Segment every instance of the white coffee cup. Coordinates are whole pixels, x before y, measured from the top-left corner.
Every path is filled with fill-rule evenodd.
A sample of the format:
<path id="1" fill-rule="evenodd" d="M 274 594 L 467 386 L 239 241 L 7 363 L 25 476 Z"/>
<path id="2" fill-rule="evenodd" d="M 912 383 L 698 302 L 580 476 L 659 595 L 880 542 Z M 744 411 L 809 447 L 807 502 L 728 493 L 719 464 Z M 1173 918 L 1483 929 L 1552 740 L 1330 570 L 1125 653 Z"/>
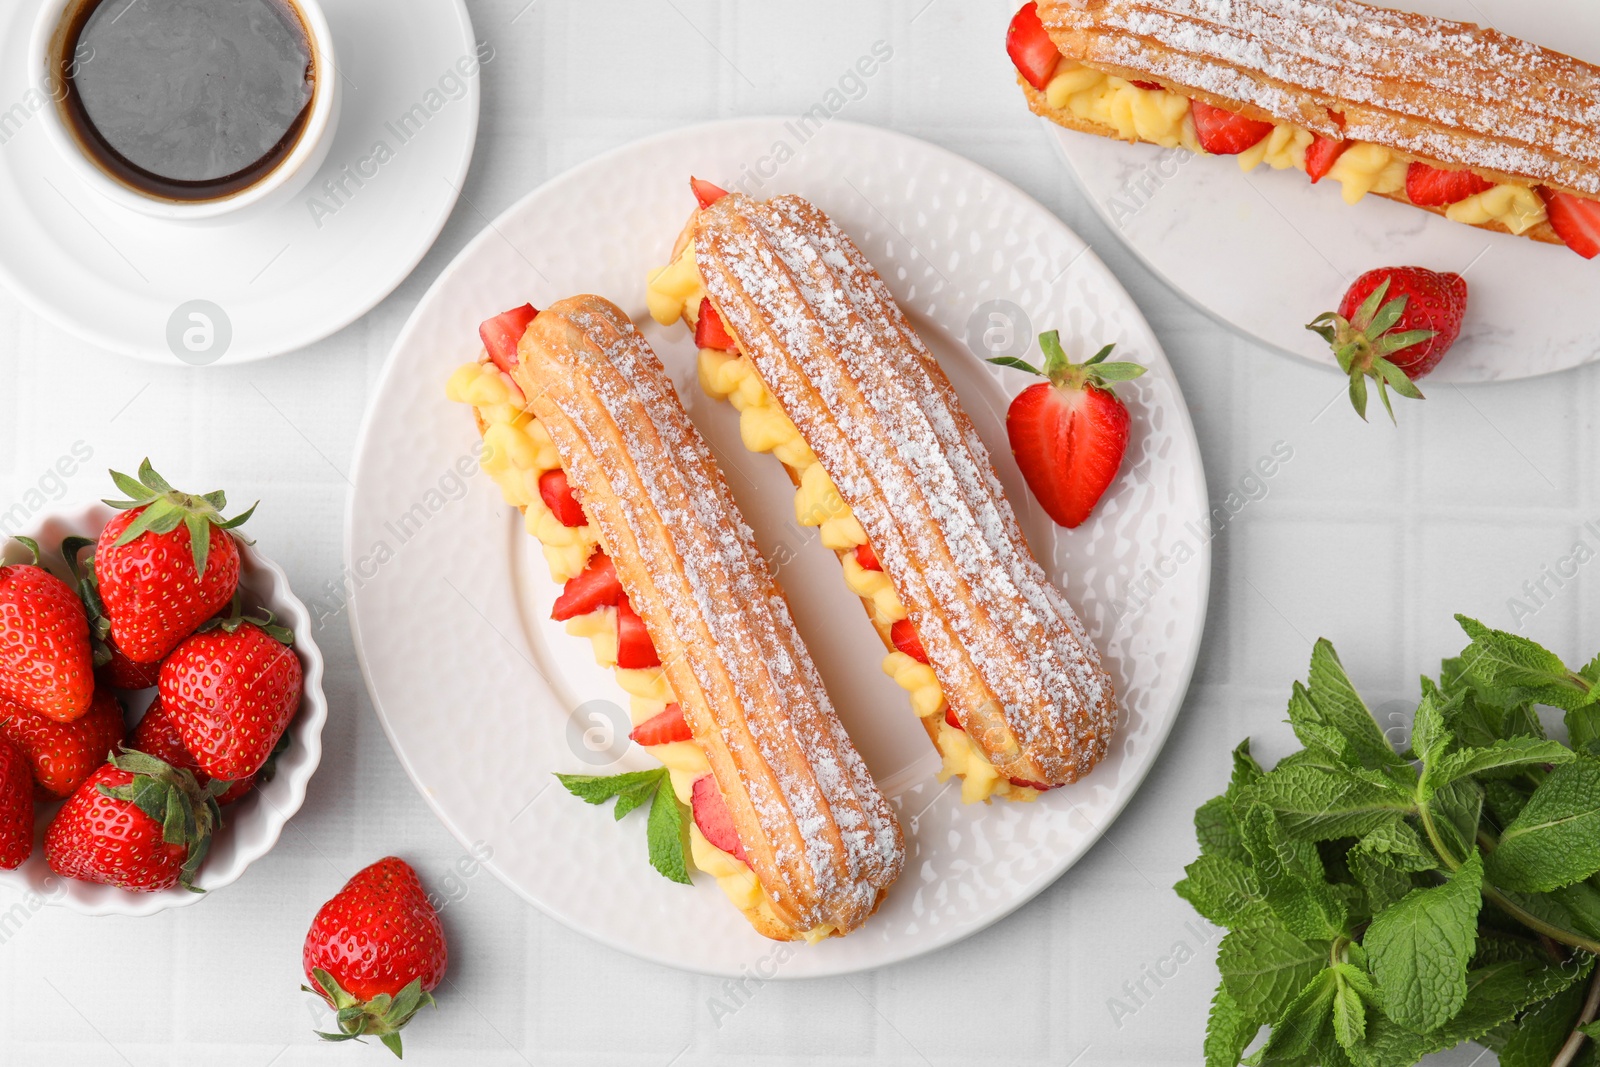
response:
<path id="1" fill-rule="evenodd" d="M 323 164 L 331 146 L 340 109 L 341 93 L 332 34 L 318 0 L 284 0 L 300 18 L 309 39 L 314 84 L 309 114 L 291 151 L 257 181 L 233 193 L 207 200 L 175 200 L 131 186 L 107 171 L 84 148 L 66 113 L 62 62 L 68 52 L 68 36 L 83 10 L 102 0 L 44 0 L 34 25 L 29 52 L 32 85 L 52 102 L 40 112 L 45 133 L 72 171 L 87 186 L 118 205 L 157 218 L 182 221 L 214 219 L 258 205 L 283 202 L 302 190 Z"/>

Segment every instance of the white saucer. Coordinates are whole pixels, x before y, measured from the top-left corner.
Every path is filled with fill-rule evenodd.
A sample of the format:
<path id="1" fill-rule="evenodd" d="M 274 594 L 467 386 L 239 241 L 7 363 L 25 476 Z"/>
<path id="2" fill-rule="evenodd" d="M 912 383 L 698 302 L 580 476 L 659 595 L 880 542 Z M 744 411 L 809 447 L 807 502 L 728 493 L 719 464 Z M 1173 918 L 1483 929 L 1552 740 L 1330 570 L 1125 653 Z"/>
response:
<path id="1" fill-rule="evenodd" d="M 1136 306 L 1089 249 L 1041 205 L 976 164 L 909 136 L 835 120 L 804 138 L 778 118 L 696 125 L 626 146 L 558 176 L 507 210 L 442 272 L 401 333 L 373 395 L 358 446 L 346 542 L 354 640 L 378 717 L 418 790 L 463 844 L 491 850 L 490 870 L 539 908 L 599 941 L 662 963 L 722 975 L 774 970 L 784 978 L 850 972 L 918 955 L 960 939 L 1020 907 L 1080 857 L 1111 823 L 1143 779 L 1177 715 L 1199 647 L 1209 583 L 1207 494 L 1196 439 L 1173 372 Z M 905 873 L 872 921 L 851 936 L 795 950 L 759 938 L 704 874 L 692 890 L 666 881 L 648 866 L 642 818 L 615 821 L 554 785 L 551 772 L 608 773 L 653 765 L 627 738 L 621 689 L 593 663 L 586 644 L 547 618 L 557 590 L 518 515 L 476 469 L 472 415 L 443 396 L 452 369 L 476 357 L 478 321 L 509 307 L 588 291 L 609 296 L 632 316 L 663 360 L 779 574 L 803 634 L 854 741 L 900 815 L 910 854 Z M 646 271 L 664 261 L 693 204 L 686 180 L 693 173 L 721 184 L 765 174 L 751 194 L 801 193 L 831 214 L 873 261 L 962 396 L 1040 562 L 1071 598 L 1105 655 L 1124 709 L 1108 758 L 1082 781 L 1029 804 L 961 805 L 958 788 L 935 781 L 939 761 L 900 689 L 880 671 L 883 651 L 831 553 L 795 525 L 792 489 L 775 461 L 742 448 L 735 411 L 705 398 L 695 381 L 693 338 L 649 321 L 643 296 Z M 1134 434 L 1120 480 L 1086 525 L 1057 529 L 1031 499 L 1005 442 L 1004 411 L 1026 376 L 984 365 L 961 340 L 1000 301 L 1012 301 L 1020 338 L 1054 327 L 1080 359 L 1108 341 L 1151 372 L 1119 390 L 1131 408 Z"/>
<path id="2" fill-rule="evenodd" d="M 480 99 L 478 77 L 462 78 L 453 67 L 463 56 L 474 62 L 475 37 L 463 0 L 408 0 L 379 6 L 364 0 L 323 0 L 337 45 L 343 84 L 342 114 L 327 160 L 305 190 L 288 202 L 208 223 L 175 224 L 148 218 L 113 204 L 81 183 L 46 139 L 35 106 L 55 106 L 29 94 L 25 56 L 35 3 L 4 4 L 0 26 L 0 281 L 35 312 L 102 348 L 160 362 L 238 363 L 293 351 L 333 333 L 368 311 L 405 278 L 433 243 L 455 203 L 474 148 Z M 346 179 L 347 194 L 332 195 L 322 187 L 348 167 L 363 184 Z M 377 163 L 374 148 L 385 142 L 393 158 Z M 399 120 L 416 105 L 423 107 L 403 129 Z"/>
<path id="3" fill-rule="evenodd" d="M 1465 226 L 1376 196 L 1348 206 L 1331 180 L 1312 186 L 1299 170 L 1275 172 L 1264 166 L 1243 175 L 1232 158 L 1210 158 L 1068 131 L 1042 119 L 1083 189 L 1115 233 L 1172 288 L 1224 323 L 1268 347 L 1335 368 L 1328 345 L 1303 327 L 1318 314 L 1334 309 L 1351 281 L 1367 269 L 1409 264 L 1465 273 L 1471 293 L 1461 339 L 1424 383 L 1511 380 L 1551 373 L 1600 359 L 1600 317 L 1594 309 L 1600 266 L 1560 247 Z M 1591 62 L 1600 62 L 1600 9 L 1561 0 L 1383 0 L 1392 7 L 1488 25 Z"/>

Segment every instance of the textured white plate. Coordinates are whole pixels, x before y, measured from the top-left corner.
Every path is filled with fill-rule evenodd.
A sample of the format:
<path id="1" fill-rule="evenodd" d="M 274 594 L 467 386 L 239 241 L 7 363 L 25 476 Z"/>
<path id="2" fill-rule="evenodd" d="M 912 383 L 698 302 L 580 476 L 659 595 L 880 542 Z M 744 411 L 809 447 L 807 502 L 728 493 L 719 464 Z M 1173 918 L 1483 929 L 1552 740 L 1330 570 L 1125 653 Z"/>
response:
<path id="1" fill-rule="evenodd" d="M 1135 306 L 1084 244 L 1038 204 L 975 164 L 902 134 L 835 121 L 804 144 L 778 119 L 695 126 L 631 145 L 577 167 L 533 192 L 473 240 L 424 297 L 390 355 L 359 442 L 347 536 L 355 642 L 380 721 L 420 791 L 462 843 L 488 845 L 495 874 L 549 914 L 610 945 L 662 963 L 728 976 L 751 968 L 796 977 L 855 971 L 924 953 L 979 929 L 1030 899 L 1085 852 L 1131 796 L 1167 735 L 1186 688 L 1201 635 L 1208 583 L 1207 500 L 1194 432 L 1167 362 Z M 580 291 L 604 294 L 629 311 L 668 366 L 689 409 L 719 455 L 757 537 L 776 564 L 802 630 L 857 745 L 897 806 L 911 852 L 905 874 L 875 918 L 858 933 L 817 946 L 785 949 L 756 935 L 705 876 L 693 890 L 671 884 L 648 868 L 642 816 L 620 823 L 553 786 L 551 772 L 607 773 L 653 765 L 646 753 L 628 750 L 621 693 L 580 641 L 546 620 L 556 592 L 536 548 L 488 478 L 473 474 L 476 437 L 468 411 L 444 399 L 443 384 L 455 365 L 476 358 L 479 320 L 529 299 L 537 306 Z M 744 452 L 732 409 L 705 399 L 694 380 L 692 339 L 647 320 L 645 273 L 665 258 L 692 205 L 686 182 L 691 172 L 721 182 L 764 173 L 744 187 L 756 196 L 796 191 L 830 212 L 880 270 L 959 390 L 992 452 L 1033 547 L 1079 608 L 1108 659 L 1126 714 L 1109 759 L 1083 782 L 1028 805 L 965 806 L 933 777 L 939 762 L 901 691 L 880 672 L 882 649 L 830 553 L 794 524 L 791 487 L 774 460 Z M 1058 326 L 1070 350 L 1085 356 L 1107 340 L 1152 371 L 1122 392 L 1133 412 L 1134 437 L 1119 484 L 1084 528 L 1061 532 L 1033 505 L 1005 444 L 1003 410 L 1024 376 L 984 366 L 961 342 L 975 308 L 996 297 L 1014 302 L 1034 323 L 1017 334 Z"/>
<path id="2" fill-rule="evenodd" d="M 0 7 L 0 196 L 5 219 L 0 248 L 0 282 L 40 315 L 101 348 L 161 362 L 240 362 L 289 352 L 327 336 L 358 318 L 393 290 L 432 245 L 456 201 L 475 143 L 480 94 L 478 78 L 456 78 L 441 90 L 441 82 L 475 47 L 471 21 L 461 0 L 413 0 L 377 5 L 361 0 L 324 0 L 323 7 L 336 40 L 343 86 L 342 114 L 326 161 L 306 189 L 282 205 L 266 204 L 214 222 L 177 223 L 149 218 L 114 204 L 82 183 L 46 139 L 24 56 L 38 4 L 17 1 Z M 394 125 L 417 104 L 425 109 L 402 132 Z M 328 193 L 329 180 L 344 182 L 343 193 Z M 389 146 L 390 158 L 374 151 L 379 141 Z"/>
<path id="3" fill-rule="evenodd" d="M 1566 249 L 1462 225 L 1373 195 L 1347 206 L 1332 180 L 1312 186 L 1298 170 L 1275 172 L 1264 166 L 1244 175 L 1232 158 L 1209 158 L 1067 131 L 1042 118 L 1077 179 L 1109 225 L 1156 274 L 1203 310 L 1264 345 L 1335 368 L 1329 346 L 1303 327 L 1319 313 L 1333 309 L 1354 277 L 1377 267 L 1412 264 L 1465 273 L 1471 293 L 1461 339 L 1427 380 L 1461 383 L 1518 379 L 1559 371 L 1600 358 L 1600 317 L 1594 313 L 1594 295 L 1600 286 L 1600 261 L 1586 261 Z M 1387 6 L 1489 25 L 1592 62 L 1600 62 L 1600 8 L 1551 0 L 1384 0 Z"/>
<path id="4" fill-rule="evenodd" d="M 0 884 L 37 895 L 46 902 L 87 914 L 145 915 L 194 903 L 237 880 L 251 863 L 272 849 L 286 823 L 301 808 L 309 781 L 321 760 L 321 733 L 329 711 L 322 687 L 324 660 L 313 638 L 310 613 L 291 590 L 284 570 L 254 547 L 240 543 L 241 583 L 247 608 L 266 608 L 295 633 L 294 647 L 304 669 L 301 707 L 287 730 L 292 742 L 279 757 L 273 778 L 223 810 L 224 823 L 194 883 L 208 892 L 199 894 L 177 887 L 157 893 L 137 893 L 55 876 L 45 862 L 42 836 L 60 805 L 56 803 L 37 805 L 35 852 L 20 869 L 0 872 Z M 61 578 L 68 574 L 57 550 L 69 534 L 95 538 L 116 512 L 104 504 L 96 503 L 47 513 L 31 533 L 45 554 L 44 564 Z M 154 691 L 132 695 L 130 723 L 137 722 Z M 5 545 L 4 561 L 16 562 L 27 557 L 14 542 Z"/>

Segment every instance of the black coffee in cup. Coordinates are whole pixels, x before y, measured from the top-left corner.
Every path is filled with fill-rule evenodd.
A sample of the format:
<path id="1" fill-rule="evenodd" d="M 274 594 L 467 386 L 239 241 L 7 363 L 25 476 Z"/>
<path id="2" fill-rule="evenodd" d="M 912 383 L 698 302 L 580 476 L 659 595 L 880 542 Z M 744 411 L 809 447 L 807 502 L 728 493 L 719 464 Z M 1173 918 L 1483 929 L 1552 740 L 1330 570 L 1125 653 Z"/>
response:
<path id="1" fill-rule="evenodd" d="M 309 31 L 289 0 L 87 0 L 79 6 L 60 41 L 61 105 L 67 124 L 85 152 L 118 181 L 145 194 L 177 201 L 205 201 L 233 195 L 266 177 L 293 151 L 309 118 L 317 75 Z"/>

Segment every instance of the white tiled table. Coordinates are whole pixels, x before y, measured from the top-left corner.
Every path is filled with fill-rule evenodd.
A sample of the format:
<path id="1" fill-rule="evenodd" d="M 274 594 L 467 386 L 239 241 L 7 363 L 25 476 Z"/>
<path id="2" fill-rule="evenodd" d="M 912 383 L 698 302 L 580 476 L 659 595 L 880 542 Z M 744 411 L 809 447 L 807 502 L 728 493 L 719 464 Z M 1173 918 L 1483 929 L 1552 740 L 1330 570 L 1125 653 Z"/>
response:
<path id="1" fill-rule="evenodd" d="M 1426 404 L 1404 404 L 1400 429 L 1355 420 L 1333 374 L 1254 348 L 1174 296 L 1135 262 L 1076 190 L 1016 92 L 1001 44 L 1010 0 L 907 0 L 774 5 L 693 0 L 605 4 L 552 0 L 471 0 L 479 37 L 493 40 L 479 142 L 464 201 L 416 274 L 376 310 L 336 336 L 296 355 L 237 369 L 161 368 L 95 352 L 0 296 L 0 512 L 17 502 L 76 441 L 93 449 L 93 461 L 64 488 L 76 500 L 105 494 L 104 466 L 132 467 L 147 453 L 176 480 L 266 504 L 250 529 L 309 595 L 337 576 L 349 464 L 367 391 L 410 308 L 441 268 L 486 221 L 544 179 L 601 151 L 662 129 L 717 117 L 804 111 L 879 39 L 895 54 L 840 115 L 920 135 L 980 161 L 1042 200 L 1088 240 L 1143 307 L 1177 369 L 1198 429 L 1214 506 L 1254 495 L 1217 534 L 1209 626 L 1189 699 L 1164 754 L 1138 797 L 1084 861 L 1019 913 L 945 953 L 851 979 L 728 987 L 617 955 L 549 920 L 482 873 L 443 912 L 453 954 L 449 983 L 406 1035 L 407 1063 L 802 1063 L 824 1055 L 855 1063 L 1198 1064 L 1216 935 L 1169 889 L 1194 851 L 1189 813 L 1224 783 L 1227 751 L 1246 733 L 1270 759 L 1289 750 L 1284 703 L 1317 635 L 1329 636 L 1376 707 L 1388 714 L 1462 642 L 1452 612 L 1513 628 L 1509 599 L 1580 541 L 1600 548 L 1596 467 L 1600 369 L 1493 387 L 1433 389 Z M 407 781 L 373 717 L 343 624 L 323 630 L 331 708 L 323 766 L 278 847 L 217 899 L 151 918 L 92 920 L 54 909 L 0 927 L 0 1064 L 383 1063 L 382 1049 L 323 1046 L 312 1035 L 311 997 L 298 992 L 300 944 L 313 909 L 363 863 L 399 851 L 437 888 L 464 856 Z M 1600 582 L 1587 566 L 1525 622 L 1525 631 L 1575 659 L 1600 649 Z M 1294 454 L 1263 490 L 1247 479 L 1279 441 Z"/>

